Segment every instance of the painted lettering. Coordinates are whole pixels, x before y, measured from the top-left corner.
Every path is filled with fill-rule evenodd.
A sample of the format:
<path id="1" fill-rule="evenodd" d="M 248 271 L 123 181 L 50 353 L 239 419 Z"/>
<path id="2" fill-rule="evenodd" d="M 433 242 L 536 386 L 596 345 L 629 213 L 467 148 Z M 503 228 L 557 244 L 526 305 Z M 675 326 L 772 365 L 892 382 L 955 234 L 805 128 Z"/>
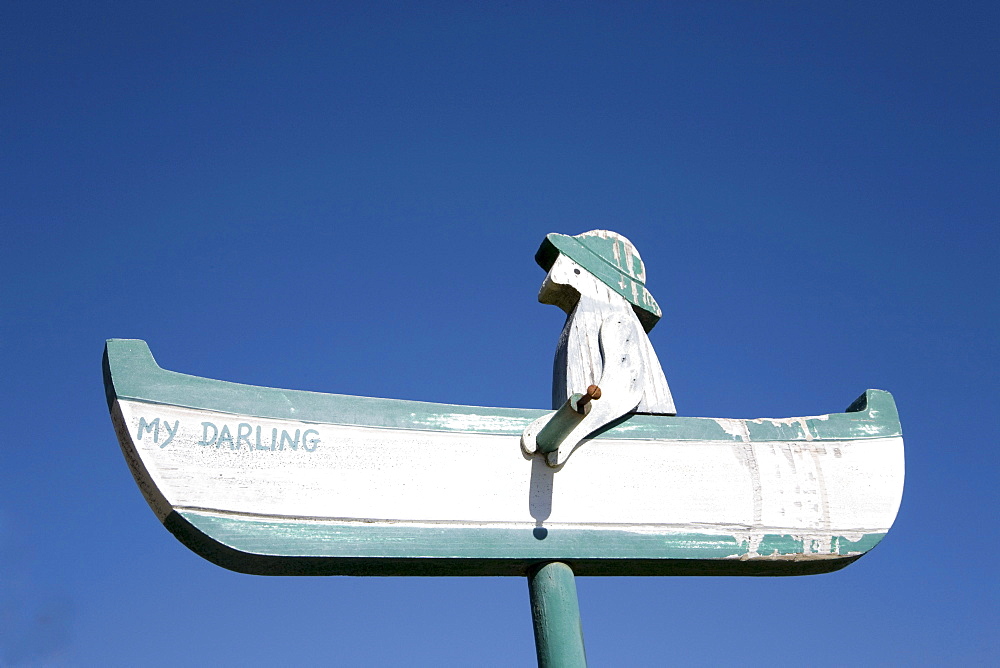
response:
<path id="1" fill-rule="evenodd" d="M 304 430 L 299 429 L 291 430 L 272 428 L 269 440 L 264 427 L 245 422 L 236 423 L 235 429 L 228 424 L 203 421 L 201 439 L 196 443 L 203 447 L 227 448 L 231 450 L 241 450 L 245 447 L 249 451 L 283 451 L 287 449 L 295 451 L 302 449 L 308 452 L 314 452 L 322 442 L 319 430 L 312 428 Z M 145 433 L 151 433 L 156 443 L 159 427 L 161 424 L 166 432 L 166 439 L 159 447 L 165 447 L 179 432 L 179 420 L 169 423 L 157 418 L 150 422 L 140 421 L 139 439 Z"/>
<path id="2" fill-rule="evenodd" d="M 142 440 L 144 431 L 152 432 L 154 443 L 158 442 L 159 427 L 160 419 L 158 418 L 153 419 L 152 422 L 147 423 L 144 417 L 140 417 L 140 418 L 137 436 L 137 440 Z"/>
<path id="3" fill-rule="evenodd" d="M 320 442 L 319 433 L 316 429 L 309 429 L 302 433 L 302 444 L 305 450 L 311 452 L 315 451 Z M 315 434 L 315 437 L 308 437 L 309 434 Z"/>
<path id="4" fill-rule="evenodd" d="M 298 448 L 300 436 L 300 429 L 295 430 L 294 440 L 291 438 L 286 430 L 282 430 L 281 435 L 281 439 L 279 449 L 283 450 L 286 443 L 286 441 L 293 450 L 297 450 Z"/>
<path id="5" fill-rule="evenodd" d="M 251 425 L 247 423 L 239 423 L 237 431 L 236 449 L 241 449 L 244 442 L 248 450 L 253 450 L 253 447 L 250 442 L 249 437 L 253 431 L 253 429 Z"/>
<path id="6" fill-rule="evenodd" d="M 198 444 L 202 446 L 209 446 L 215 444 L 219 431 L 215 424 L 211 422 L 202 422 L 203 430 L 203 436 Z M 213 431 L 210 441 L 208 437 L 209 428 L 213 429 Z"/>
<path id="7" fill-rule="evenodd" d="M 179 429 L 179 420 L 175 420 L 173 428 L 168 421 L 164 420 L 163 419 L 162 424 L 168 435 L 164 442 L 159 445 L 161 449 L 166 447 L 173 439 L 176 435 Z"/>
<path id="8" fill-rule="evenodd" d="M 224 424 L 221 429 L 216 444 L 216 448 L 221 448 L 225 440 L 227 442 L 230 449 L 235 449 L 234 441 L 228 426 Z"/>

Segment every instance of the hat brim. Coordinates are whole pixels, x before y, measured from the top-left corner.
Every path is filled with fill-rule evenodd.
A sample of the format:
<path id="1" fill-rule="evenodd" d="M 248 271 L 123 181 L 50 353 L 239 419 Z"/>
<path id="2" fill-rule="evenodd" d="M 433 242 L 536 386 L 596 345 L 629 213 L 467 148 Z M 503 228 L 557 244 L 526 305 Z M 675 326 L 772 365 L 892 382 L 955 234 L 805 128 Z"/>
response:
<path id="1" fill-rule="evenodd" d="M 535 260 L 545 271 L 549 271 L 560 254 L 564 254 L 576 262 L 620 295 L 630 302 L 647 334 L 659 320 L 662 313 L 655 300 L 643 284 L 609 263 L 571 236 L 555 233 L 549 233 L 535 254 Z"/>

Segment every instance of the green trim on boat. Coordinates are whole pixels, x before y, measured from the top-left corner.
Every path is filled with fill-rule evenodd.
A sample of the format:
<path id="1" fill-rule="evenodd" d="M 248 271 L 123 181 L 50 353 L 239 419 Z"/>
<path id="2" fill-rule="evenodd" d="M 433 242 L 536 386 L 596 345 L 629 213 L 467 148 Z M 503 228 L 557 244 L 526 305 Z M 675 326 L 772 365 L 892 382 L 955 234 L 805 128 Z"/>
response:
<path id="1" fill-rule="evenodd" d="M 652 534 L 615 530 L 448 527 L 418 527 L 372 523 L 361 526 L 323 521 L 227 516 L 179 508 L 163 522 L 179 539 L 198 553 L 230 569 L 246 572 L 264 572 L 248 566 L 296 559 L 318 559 L 326 573 L 354 574 L 352 564 L 366 562 L 374 567 L 380 561 L 404 564 L 408 572 L 427 568 L 445 570 L 426 574 L 520 574 L 532 564 L 554 560 L 586 565 L 580 574 L 634 574 L 653 572 L 665 574 L 684 569 L 684 564 L 718 563 L 712 574 L 756 574 L 748 564 L 749 540 L 731 535 L 694 533 Z M 855 540 L 835 535 L 832 540 L 833 555 L 813 554 L 807 537 L 766 533 L 749 562 L 767 563 L 765 575 L 798 574 L 836 570 L 868 551 L 884 537 L 885 533 L 868 533 Z"/>
<path id="2" fill-rule="evenodd" d="M 105 388 L 109 406 L 118 399 L 176 406 L 239 415 L 307 422 L 404 429 L 519 435 L 532 421 L 548 412 L 544 410 L 467 406 L 267 388 L 198 377 L 160 369 L 144 340 L 112 339 L 107 341 L 103 360 Z M 867 390 L 846 412 L 814 417 L 782 419 L 722 420 L 711 418 L 633 415 L 594 434 L 597 438 L 670 440 L 743 442 L 742 424 L 752 442 L 848 440 L 902 435 L 893 396 L 883 390 Z"/>

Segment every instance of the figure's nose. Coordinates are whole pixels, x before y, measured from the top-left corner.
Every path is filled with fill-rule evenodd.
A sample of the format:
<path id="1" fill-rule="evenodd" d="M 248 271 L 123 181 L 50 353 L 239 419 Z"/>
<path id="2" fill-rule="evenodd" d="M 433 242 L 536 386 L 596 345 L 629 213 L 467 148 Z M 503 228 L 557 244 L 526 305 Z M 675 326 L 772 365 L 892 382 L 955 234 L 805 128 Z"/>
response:
<path id="1" fill-rule="evenodd" d="M 558 291 L 558 286 L 552 279 L 550 271 L 544 278 L 538 293 L 538 301 L 541 303 L 546 303 L 550 304 L 555 303 L 553 299 Z"/>
<path id="2" fill-rule="evenodd" d="M 546 276 L 539 291 L 538 298 L 539 302 L 557 306 L 569 314 L 580 298 L 580 292 L 572 285 L 562 280 L 562 274 L 550 271 Z"/>

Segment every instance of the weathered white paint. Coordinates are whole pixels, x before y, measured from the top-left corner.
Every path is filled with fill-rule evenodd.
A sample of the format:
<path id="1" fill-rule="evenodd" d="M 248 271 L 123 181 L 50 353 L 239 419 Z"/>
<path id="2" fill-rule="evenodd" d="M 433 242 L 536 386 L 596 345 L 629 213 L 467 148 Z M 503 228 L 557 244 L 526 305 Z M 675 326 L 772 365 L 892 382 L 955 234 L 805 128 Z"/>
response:
<path id="1" fill-rule="evenodd" d="M 622 409 L 616 417 L 636 408 L 639 412 L 671 415 L 676 414 L 673 399 L 657 356 L 630 303 L 624 298 L 567 256 L 560 255 L 550 269 L 540 290 L 539 300 L 559 307 L 568 314 L 557 348 L 553 380 L 553 408 L 558 408 L 571 394 L 584 392 L 591 383 L 601 386 L 609 402 L 621 403 L 604 378 L 608 371 L 606 360 L 613 359 L 616 365 L 620 362 L 601 347 L 613 348 L 616 354 L 622 348 L 605 343 L 604 323 L 613 318 L 619 322 L 619 328 L 634 330 L 627 351 L 640 371 L 638 381 L 641 392 L 638 402 Z"/>
<path id="2" fill-rule="evenodd" d="M 584 438 L 596 430 L 635 409 L 643 397 L 643 382 L 646 377 L 645 356 L 641 354 L 641 341 L 646 338 L 635 315 L 631 313 L 614 313 L 605 318 L 600 328 L 600 350 L 605 363 L 600 376 L 601 397 L 590 402 L 587 413 L 564 438 L 563 443 L 557 450 L 546 455 L 547 464 L 554 467 L 561 466 Z M 554 413 L 535 420 L 522 434 L 522 446 L 527 455 L 537 452 L 536 439 L 539 433 L 554 417 Z"/>
<path id="3" fill-rule="evenodd" d="M 549 270 L 538 295 L 540 301 L 558 306 L 568 313 L 567 320 L 560 337 L 554 365 L 553 386 L 553 408 L 557 410 L 569 399 L 595 383 L 601 388 L 602 398 L 592 403 L 590 412 L 567 434 L 557 450 L 546 455 L 546 462 L 553 467 L 562 466 L 587 435 L 632 411 L 673 415 L 676 411 L 664 374 L 652 346 L 631 305 L 627 300 L 566 255 L 559 255 Z M 537 451 L 536 436 L 556 414 L 551 414 L 532 423 L 522 435 L 522 447 L 528 455 Z"/>
<path id="4" fill-rule="evenodd" d="M 174 508 L 192 508 L 225 513 L 362 522 L 401 523 L 417 526 L 545 526 L 666 533 L 688 530 L 750 537 L 779 533 L 808 537 L 815 554 L 830 553 L 832 537 L 887 532 L 899 507 L 903 482 L 903 447 L 901 437 L 840 441 L 735 443 L 730 441 L 665 442 L 607 439 L 588 440 L 574 455 L 574 463 L 556 472 L 521 453 L 518 436 L 421 430 L 392 429 L 283 421 L 121 400 L 111 410 L 126 457 L 148 501 L 162 520 Z M 238 449 L 199 444 L 205 434 L 204 422 L 227 426 Z M 270 450 L 271 429 L 300 433 L 299 449 Z M 313 441 L 311 453 L 302 447 L 301 434 L 309 429 Z M 256 434 L 259 426 L 266 449 L 257 449 Z M 148 426 L 158 419 L 159 433 Z"/>

